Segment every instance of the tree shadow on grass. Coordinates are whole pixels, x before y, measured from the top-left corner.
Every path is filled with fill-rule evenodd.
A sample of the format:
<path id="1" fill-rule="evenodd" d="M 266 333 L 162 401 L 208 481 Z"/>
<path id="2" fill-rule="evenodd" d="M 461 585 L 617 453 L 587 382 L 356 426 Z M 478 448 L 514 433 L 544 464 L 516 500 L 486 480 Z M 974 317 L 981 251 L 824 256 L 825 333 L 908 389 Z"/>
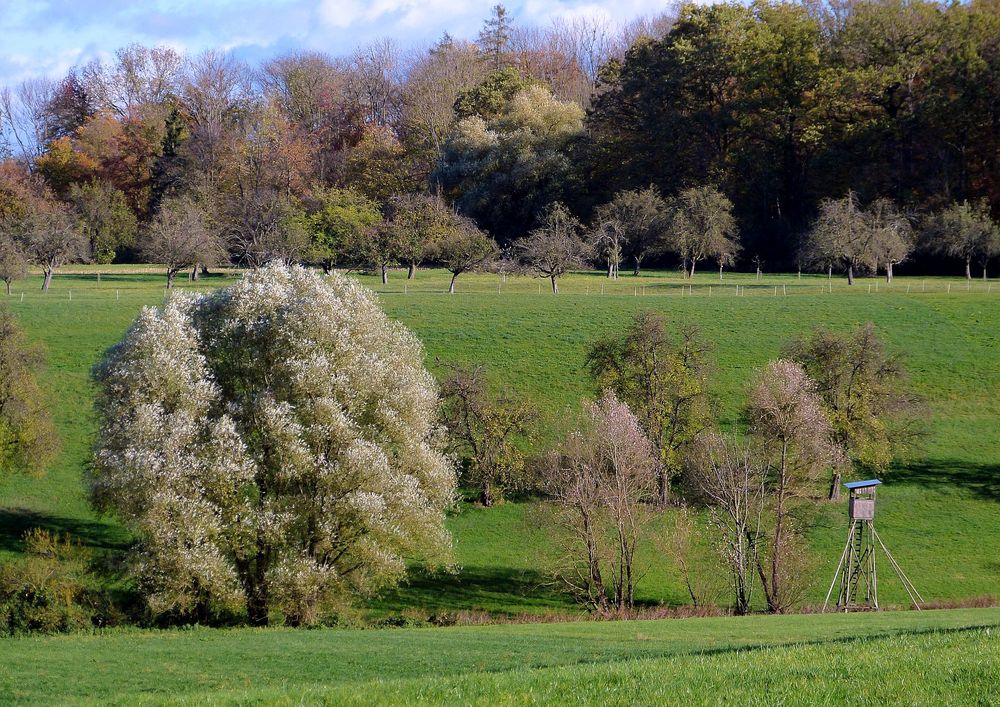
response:
<path id="1" fill-rule="evenodd" d="M 984 463 L 980 464 L 957 460 L 928 460 L 908 464 L 903 468 L 892 470 L 884 475 L 883 480 L 921 484 L 929 486 L 949 486 L 968 490 L 985 500 L 1000 501 L 1000 463 Z"/>
<path id="2" fill-rule="evenodd" d="M 25 532 L 34 528 L 41 528 L 60 535 L 68 533 L 73 539 L 94 550 L 103 551 L 115 551 L 127 549 L 128 541 L 123 530 L 108 523 L 103 523 L 99 521 L 60 517 L 18 508 L 0 508 L 0 552 L 22 552 Z"/>
<path id="3" fill-rule="evenodd" d="M 396 612 L 412 608 L 433 612 L 459 611 L 518 612 L 571 610 L 577 606 L 570 597 L 547 585 L 548 578 L 538 571 L 497 567 L 462 567 L 457 574 L 433 573 L 418 569 L 413 571 L 405 583 L 372 602 L 372 608 Z"/>

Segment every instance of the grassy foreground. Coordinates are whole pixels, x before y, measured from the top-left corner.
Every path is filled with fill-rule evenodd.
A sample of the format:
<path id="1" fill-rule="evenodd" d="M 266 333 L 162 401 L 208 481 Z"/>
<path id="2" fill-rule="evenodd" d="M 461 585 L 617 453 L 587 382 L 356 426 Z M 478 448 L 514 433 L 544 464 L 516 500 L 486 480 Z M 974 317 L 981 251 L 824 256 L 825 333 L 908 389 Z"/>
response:
<path id="1" fill-rule="evenodd" d="M 387 287 L 364 275 L 361 280 L 380 292 L 386 311 L 412 328 L 425 343 L 428 363 L 435 372 L 452 362 L 484 364 L 495 377 L 534 399 L 542 409 L 540 445 L 556 437 L 578 410 L 580 398 L 594 394 L 584 370 L 584 354 L 595 337 L 619 330 L 637 310 L 657 308 L 673 323 L 696 322 L 714 347 L 715 383 L 723 424 L 734 423 L 751 371 L 778 354 L 789 339 L 819 324 L 842 329 L 871 319 L 893 349 L 905 351 L 914 385 L 929 401 L 928 437 L 922 449 L 889 471 L 878 503 L 879 532 L 926 599 L 936 602 L 997 593 L 1000 586 L 1000 359 L 1000 285 L 962 280 L 898 278 L 892 289 L 872 279 L 849 289 L 843 281 L 818 277 L 727 275 L 720 286 L 717 273 L 700 273 L 691 284 L 670 273 L 651 272 L 609 283 L 596 272 L 564 278 L 557 298 L 535 279 L 462 276 L 455 296 L 446 295 L 448 273 L 422 270 L 411 283 L 395 273 Z M 81 268 L 57 275 L 50 293 L 40 294 L 38 277 L 19 283 L 7 301 L 32 339 L 46 347 L 49 364 L 42 382 L 49 393 L 64 449 L 44 479 L 15 478 L 0 485 L 0 558 L 20 553 L 22 532 L 34 525 L 69 532 L 100 552 L 122 548 L 128 537 L 112 519 L 95 516 L 88 506 L 82 482 L 95 427 L 89 370 L 105 348 L 117 341 L 142 306 L 163 302 L 163 273 L 142 269 L 107 269 Z M 450 519 L 461 571 L 457 576 L 417 577 L 408 585 L 369 606 L 375 613 L 483 611 L 545 613 L 575 611 L 568 598 L 542 586 L 547 535 L 537 522 L 537 504 L 529 501 L 487 509 L 466 505 Z M 821 504 L 818 524 L 810 539 L 816 566 L 808 603 L 821 602 L 846 535 L 844 506 Z M 651 542 L 640 559 L 645 572 L 637 593 L 641 602 L 677 604 L 687 600 L 675 568 Z M 906 596 L 887 569 L 879 573 L 882 604 L 905 605 Z M 225 285 L 238 275 L 230 272 L 195 283 L 199 289 Z"/>
<path id="2" fill-rule="evenodd" d="M 121 704 L 227 702 L 364 704 L 412 702 L 502 704 L 557 702 L 610 703 L 868 703 L 995 703 L 1000 696 L 1000 608 L 875 614 L 775 616 L 648 621 L 353 631 L 337 630 L 190 630 L 8 639 L 0 643 L 0 699 L 28 703 L 70 703 L 80 701 Z"/>

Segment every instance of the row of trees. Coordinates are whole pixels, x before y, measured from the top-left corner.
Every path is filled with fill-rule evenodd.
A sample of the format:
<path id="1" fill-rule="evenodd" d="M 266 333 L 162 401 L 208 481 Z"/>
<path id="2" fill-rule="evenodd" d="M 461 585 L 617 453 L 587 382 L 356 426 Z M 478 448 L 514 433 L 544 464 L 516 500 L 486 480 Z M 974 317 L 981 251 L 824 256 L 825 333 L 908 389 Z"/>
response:
<path id="1" fill-rule="evenodd" d="M 883 269 L 889 283 L 893 280 L 894 266 L 906 260 L 918 249 L 962 260 L 965 266 L 965 277 L 971 279 L 973 261 L 982 267 L 982 277 L 986 279 L 988 262 L 1000 252 L 1000 227 L 992 220 L 986 201 L 954 203 L 947 208 L 918 220 L 914 215 L 901 212 L 891 200 L 881 197 L 865 207 L 861 206 L 856 193 L 850 192 L 842 199 L 826 200 L 820 204 L 820 214 L 807 234 L 800 253 L 800 262 L 827 269 L 832 276 L 833 267 L 844 267 L 851 285 L 857 270 L 865 267 L 874 274 Z"/>
<path id="2" fill-rule="evenodd" d="M 755 372 L 747 387 L 740 432 L 719 431 L 716 404 L 710 393 L 710 352 L 695 328 L 685 327 L 671 335 L 660 315 L 645 311 L 636 317 L 626 335 L 600 340 L 590 350 L 588 365 L 600 397 L 584 406 L 582 422 L 554 449 L 533 462 L 526 460 L 519 443 L 531 434 L 535 410 L 506 391 L 492 395 L 480 372 L 455 371 L 445 385 L 446 412 L 458 451 L 467 457 L 464 481 L 480 487 L 483 503 L 490 504 L 525 480 L 524 469 L 535 466 L 537 487 L 548 495 L 554 508 L 553 532 L 562 551 L 551 570 L 586 605 L 599 612 L 624 613 L 633 609 L 635 583 L 642 574 L 636 548 L 653 536 L 652 522 L 667 506 L 676 506 L 677 526 L 664 544 L 677 559 L 695 606 L 706 602 L 691 558 L 692 510 L 704 509 L 710 519 L 706 527 L 728 575 L 733 605 L 738 614 L 748 612 L 758 587 L 770 611 L 783 612 L 799 601 L 812 579 L 804 535 L 815 518 L 816 500 L 839 497 L 842 475 L 855 468 L 877 474 L 918 439 L 919 400 L 909 391 L 900 358 L 887 353 L 871 324 L 843 334 L 821 330 L 789 344 L 784 354 Z"/>
<path id="3" fill-rule="evenodd" d="M 884 268 L 901 248 L 892 238 L 858 257 L 856 244 L 825 244 L 807 259 L 803 248 L 814 220 L 828 220 L 828 202 L 850 192 L 859 204 L 894 204 L 902 214 L 938 213 L 964 203 L 981 216 L 996 214 L 999 204 L 995 93 L 1000 82 L 999 13 L 992 3 L 850 2 L 831 7 L 812 3 L 759 3 L 680 7 L 674 13 L 614 27 L 593 20 L 561 21 L 545 28 L 516 27 L 503 7 L 497 5 L 474 43 L 447 36 L 426 51 L 406 52 L 384 40 L 342 57 L 297 51 L 251 67 L 217 51 L 187 58 L 168 48 L 128 46 L 109 61 L 75 68 L 62 81 L 32 80 L 0 91 L 4 192 L 31 177 L 34 202 L 56 202 L 79 222 L 86 244 L 55 260 L 83 256 L 99 262 L 154 257 L 155 220 L 182 198 L 199 205 L 216 242 L 201 250 L 251 266 L 274 258 L 326 263 L 318 214 L 348 203 L 390 219 L 397 201 L 434 194 L 506 249 L 538 227 L 556 202 L 595 231 L 593 242 L 614 276 L 623 257 L 633 263 L 670 253 L 689 271 L 702 259 L 767 261 L 773 268 L 873 262 Z M 672 207 L 680 205 L 725 218 L 653 218 L 657 193 Z M 938 244 L 924 253 L 962 259 L 967 256 L 946 245 L 955 222 L 945 220 Z M 644 233 L 670 233 L 670 248 L 644 248 Z M 695 185 L 714 185 L 717 191 L 690 191 Z M 635 231 L 624 239 L 619 221 Z M 981 248 L 971 260 L 993 257 Z M 742 249 L 729 243 L 739 232 Z"/>

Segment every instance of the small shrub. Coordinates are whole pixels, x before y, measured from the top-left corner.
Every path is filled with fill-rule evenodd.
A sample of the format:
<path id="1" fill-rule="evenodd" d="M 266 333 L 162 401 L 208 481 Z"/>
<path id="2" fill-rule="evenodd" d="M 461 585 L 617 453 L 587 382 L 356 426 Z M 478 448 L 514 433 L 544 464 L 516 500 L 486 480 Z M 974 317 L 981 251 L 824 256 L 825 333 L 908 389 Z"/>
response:
<path id="1" fill-rule="evenodd" d="M 52 633 L 78 630 L 102 623 L 101 599 L 97 590 L 95 578 L 90 569 L 90 553 L 67 535 L 61 537 L 44 529 L 32 529 L 25 536 L 25 557 L 0 565 L 0 635 L 34 632 Z"/>

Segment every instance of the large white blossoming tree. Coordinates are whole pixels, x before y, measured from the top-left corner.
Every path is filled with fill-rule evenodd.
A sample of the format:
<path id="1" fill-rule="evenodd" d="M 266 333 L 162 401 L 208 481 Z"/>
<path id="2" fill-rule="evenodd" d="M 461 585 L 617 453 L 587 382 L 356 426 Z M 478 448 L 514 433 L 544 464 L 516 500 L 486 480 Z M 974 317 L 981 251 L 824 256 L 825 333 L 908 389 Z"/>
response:
<path id="1" fill-rule="evenodd" d="M 200 617 L 219 610 L 244 611 L 252 624 L 264 626 L 274 614 L 293 624 L 317 621 L 327 608 L 357 593 L 369 592 L 400 580 L 410 559 L 436 564 L 449 561 L 451 542 L 443 520 L 455 491 L 455 471 L 444 454 L 436 421 L 437 391 L 423 364 L 422 346 L 410 331 L 385 316 L 368 290 L 342 275 L 325 278 L 299 267 L 270 265 L 247 274 L 239 283 L 205 296 L 174 296 L 161 308 L 145 308 L 120 343 L 110 349 L 94 373 L 101 387 L 98 405 L 102 421 L 91 481 L 95 505 L 120 517 L 139 539 L 131 566 L 152 611 Z"/>

